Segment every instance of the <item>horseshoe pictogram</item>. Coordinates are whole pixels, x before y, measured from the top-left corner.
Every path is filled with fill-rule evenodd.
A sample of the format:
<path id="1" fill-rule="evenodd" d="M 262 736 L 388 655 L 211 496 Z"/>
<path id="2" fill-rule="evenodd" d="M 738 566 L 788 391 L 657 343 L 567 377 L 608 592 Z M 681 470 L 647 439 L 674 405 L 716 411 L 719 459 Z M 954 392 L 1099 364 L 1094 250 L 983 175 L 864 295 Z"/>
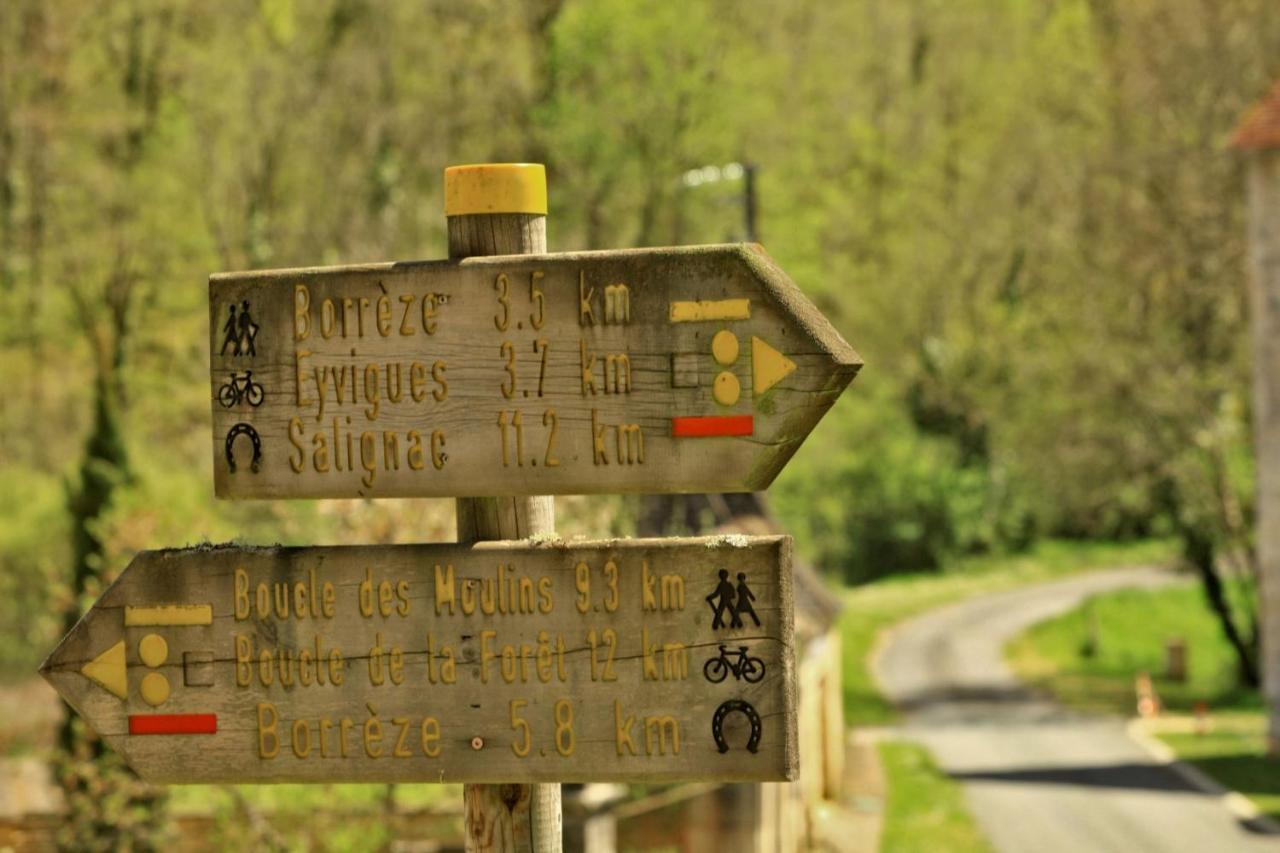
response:
<path id="1" fill-rule="evenodd" d="M 752 705 L 741 699 L 730 699 L 721 704 L 713 715 L 712 724 L 712 733 L 720 754 L 729 751 L 729 746 L 724 737 L 722 726 L 725 718 L 731 713 L 737 711 L 742 712 L 747 718 L 751 725 L 751 733 L 746 745 L 749 752 L 757 753 L 762 731 L 761 718 Z"/>
<path id="2" fill-rule="evenodd" d="M 233 450 L 235 439 L 241 435 L 247 435 L 252 443 L 252 458 L 250 468 L 251 472 L 258 473 L 262 456 L 260 437 L 254 428 L 249 424 L 241 422 L 236 424 L 228 431 L 225 441 L 224 454 L 230 472 L 235 473 L 237 468 Z"/>

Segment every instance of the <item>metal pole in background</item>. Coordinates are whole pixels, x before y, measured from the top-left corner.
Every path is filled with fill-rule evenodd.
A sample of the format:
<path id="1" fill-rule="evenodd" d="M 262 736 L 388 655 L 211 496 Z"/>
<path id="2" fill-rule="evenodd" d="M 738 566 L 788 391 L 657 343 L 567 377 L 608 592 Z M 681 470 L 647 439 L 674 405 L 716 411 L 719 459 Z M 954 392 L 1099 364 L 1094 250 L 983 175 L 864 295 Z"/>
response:
<path id="1" fill-rule="evenodd" d="M 445 200 L 449 259 L 494 255 L 539 254 L 546 253 L 546 169 L 540 164 L 486 164 L 449 167 L 445 172 Z M 535 853 L 560 853 L 562 844 L 561 790 L 559 784 L 469 784 L 464 786 L 466 849 L 471 853 L 517 851 Z M 490 540 L 519 539 L 554 533 L 554 500 L 553 496 L 456 498 L 457 541 L 465 543 Z"/>
<path id="2" fill-rule="evenodd" d="M 756 165 L 746 161 L 743 165 L 744 189 L 744 194 L 743 198 L 745 223 L 745 241 L 754 243 L 759 242 L 758 227 L 758 203 L 756 187 Z"/>

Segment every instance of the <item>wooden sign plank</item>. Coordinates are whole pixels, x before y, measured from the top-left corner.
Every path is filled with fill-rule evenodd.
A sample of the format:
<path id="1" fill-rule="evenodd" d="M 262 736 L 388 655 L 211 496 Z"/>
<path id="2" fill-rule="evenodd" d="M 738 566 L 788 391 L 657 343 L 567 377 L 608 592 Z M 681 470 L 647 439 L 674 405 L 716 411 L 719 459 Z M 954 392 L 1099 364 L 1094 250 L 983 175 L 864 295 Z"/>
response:
<path id="1" fill-rule="evenodd" d="M 52 653 L 41 673 L 142 777 L 155 782 L 414 781 L 463 782 L 746 780 L 793 780 L 797 769 L 790 540 L 786 537 L 724 537 L 697 539 L 290 548 L 213 547 L 142 552 Z"/>
<path id="2" fill-rule="evenodd" d="M 445 496 L 758 490 L 767 487 L 861 366 L 858 357 L 758 245 L 728 245 L 674 249 L 651 249 L 221 274 L 210 279 L 213 458 L 216 494 L 228 498 Z"/>

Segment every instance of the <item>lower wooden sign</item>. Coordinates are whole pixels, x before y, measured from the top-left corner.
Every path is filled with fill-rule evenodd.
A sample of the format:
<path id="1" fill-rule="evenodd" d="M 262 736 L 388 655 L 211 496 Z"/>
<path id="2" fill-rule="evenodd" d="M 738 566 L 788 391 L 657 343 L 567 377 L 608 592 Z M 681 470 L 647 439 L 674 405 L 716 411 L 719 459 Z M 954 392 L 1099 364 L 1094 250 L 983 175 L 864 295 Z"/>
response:
<path id="1" fill-rule="evenodd" d="M 41 670 L 62 696 L 147 780 L 167 783 L 326 781 L 544 782 L 713 780 L 748 781 L 791 780 L 797 772 L 790 538 L 733 536 L 720 538 L 297 548 L 212 547 L 142 552 L 54 651 Z"/>

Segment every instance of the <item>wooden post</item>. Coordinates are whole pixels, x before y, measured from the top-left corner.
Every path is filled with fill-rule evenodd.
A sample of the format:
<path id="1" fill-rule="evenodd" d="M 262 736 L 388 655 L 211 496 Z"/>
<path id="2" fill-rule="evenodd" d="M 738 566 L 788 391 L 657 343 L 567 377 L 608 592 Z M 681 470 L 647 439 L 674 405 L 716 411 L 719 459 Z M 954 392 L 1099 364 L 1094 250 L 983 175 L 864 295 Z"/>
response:
<path id="1" fill-rule="evenodd" d="M 1250 111 L 1233 137 L 1233 147 L 1248 153 L 1249 249 L 1253 355 L 1254 415 L 1257 479 L 1257 537 L 1262 635 L 1260 666 L 1264 692 L 1269 708 L 1268 753 L 1280 758 L 1280 83 L 1276 84 L 1267 97 Z"/>
<path id="2" fill-rule="evenodd" d="M 445 171 L 445 200 L 449 258 L 518 254 L 541 254 L 546 252 L 546 195 L 545 168 L 539 164 L 490 164 L 452 167 Z M 560 853 L 562 826 L 560 784 L 469 784 L 464 786 L 466 849 L 471 853 L 482 851 L 530 851 L 534 853 Z M 554 533 L 554 498 L 550 496 L 463 498 L 456 499 L 456 526 L 458 542 L 523 538 Z"/>

